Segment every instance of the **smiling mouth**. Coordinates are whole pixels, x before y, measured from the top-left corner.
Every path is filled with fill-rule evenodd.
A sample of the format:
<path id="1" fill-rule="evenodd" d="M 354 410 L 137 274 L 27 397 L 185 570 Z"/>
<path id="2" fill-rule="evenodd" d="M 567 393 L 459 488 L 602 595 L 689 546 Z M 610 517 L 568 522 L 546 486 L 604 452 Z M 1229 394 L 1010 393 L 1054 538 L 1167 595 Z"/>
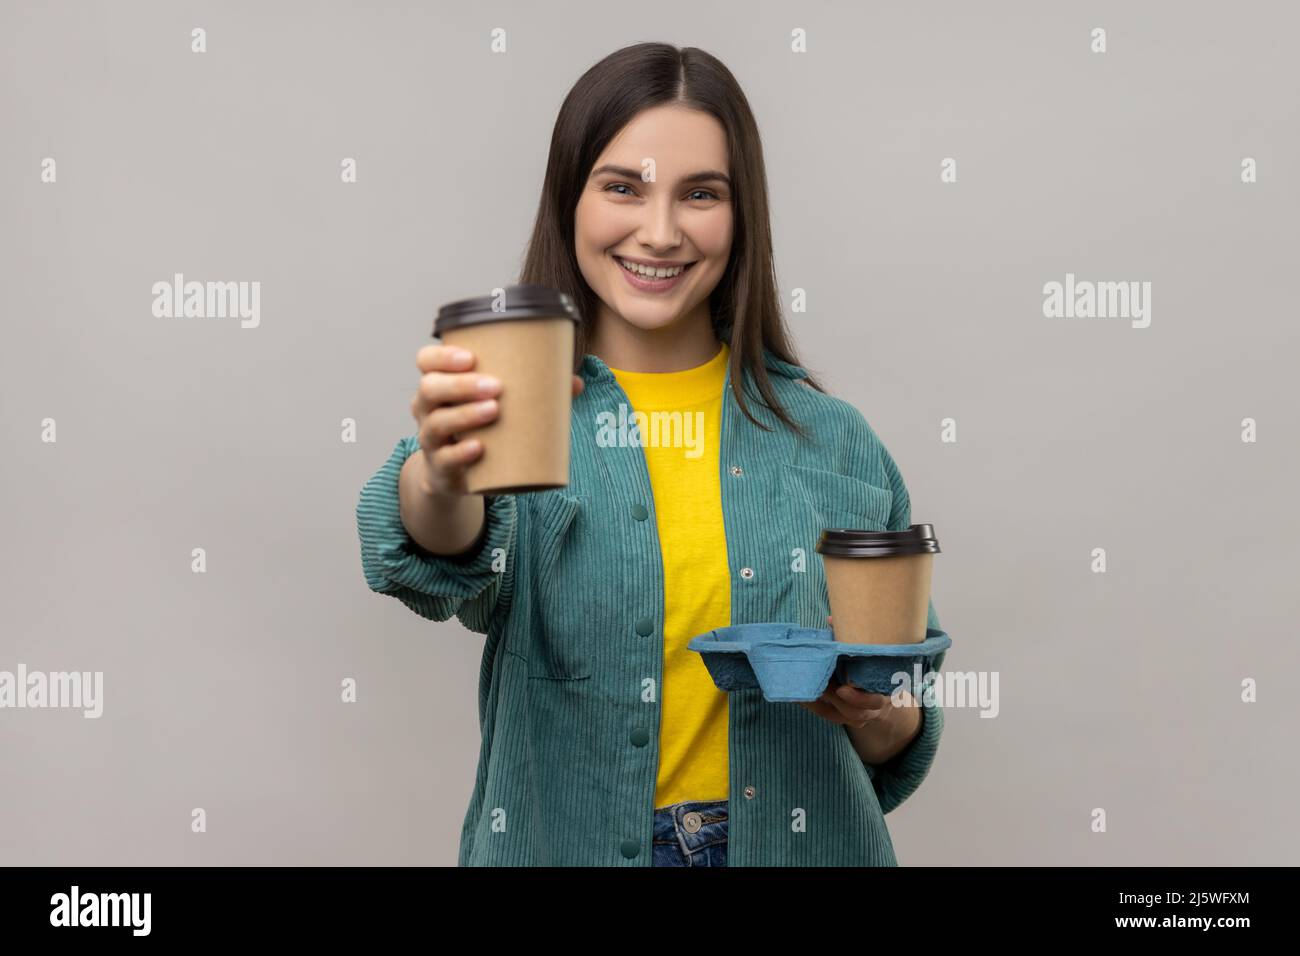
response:
<path id="1" fill-rule="evenodd" d="M 612 255 L 622 270 L 634 277 L 649 282 L 661 282 L 680 277 L 696 264 L 699 260 L 672 267 L 650 267 L 631 262 L 617 255 Z"/>

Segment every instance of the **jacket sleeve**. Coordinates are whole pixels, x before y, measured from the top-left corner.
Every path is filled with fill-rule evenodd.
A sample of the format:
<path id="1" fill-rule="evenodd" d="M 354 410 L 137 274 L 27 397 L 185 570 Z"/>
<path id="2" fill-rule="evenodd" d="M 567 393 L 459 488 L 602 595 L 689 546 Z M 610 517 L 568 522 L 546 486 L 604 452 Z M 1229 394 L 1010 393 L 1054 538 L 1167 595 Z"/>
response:
<path id="1" fill-rule="evenodd" d="M 904 750 L 883 764 L 867 765 L 883 814 L 888 814 L 916 791 L 927 775 L 935 759 L 944 725 L 944 714 L 941 706 L 924 703 L 923 688 L 910 688 L 913 697 L 922 702 L 922 722 L 920 731 Z M 883 444 L 875 437 L 875 442 L 889 487 L 893 495 L 888 527 L 890 531 L 906 530 L 911 524 L 910 498 L 898 467 Z M 940 672 L 947 650 L 937 655 L 922 683 L 931 681 Z M 927 628 L 941 628 L 932 597 L 928 606 Z"/>
<path id="2" fill-rule="evenodd" d="M 515 560 L 513 553 L 517 529 L 517 508 L 515 495 L 486 497 L 486 525 L 477 550 L 462 557 L 441 557 L 426 553 L 409 535 L 400 518 L 399 475 L 408 456 L 419 450 L 418 435 L 400 439 L 388 460 L 363 486 L 356 511 L 363 573 L 371 590 L 395 597 L 420 616 L 440 623 L 455 615 L 468 629 L 485 635 L 493 618 L 507 610 L 512 597 Z"/>
<path id="3" fill-rule="evenodd" d="M 883 814 L 889 813 L 915 792 L 927 775 L 935 759 L 944 724 L 943 708 L 932 703 L 922 705 L 922 726 L 916 737 L 905 749 L 884 764 L 867 765 Z M 931 599 L 928 626 L 939 629 L 938 619 Z M 946 655 L 945 651 L 937 655 L 932 667 L 934 673 L 938 672 Z M 926 696 L 920 689 L 912 688 L 911 693 L 920 701 Z M 928 681 L 933 678 L 928 674 L 924 680 Z"/>

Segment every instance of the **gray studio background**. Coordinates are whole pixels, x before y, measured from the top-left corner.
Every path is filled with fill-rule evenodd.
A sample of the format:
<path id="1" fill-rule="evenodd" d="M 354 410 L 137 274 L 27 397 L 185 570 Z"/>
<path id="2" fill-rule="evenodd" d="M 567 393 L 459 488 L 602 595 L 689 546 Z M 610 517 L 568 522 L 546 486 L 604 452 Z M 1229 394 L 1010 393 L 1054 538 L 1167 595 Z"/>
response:
<path id="1" fill-rule="evenodd" d="M 1295 864 L 1298 549 L 1296 225 L 1300 127 L 1294 47 L 1300 16 L 1289 4 L 656 3 L 648 17 L 594 3 L 6 3 L 0 6 L 0 299 L 3 303 L 0 669 L 104 671 L 104 716 L 90 721 L 74 710 L 0 710 L 0 864 L 453 864 L 479 747 L 475 693 L 482 636 L 426 621 L 364 585 L 354 515 L 359 490 L 414 424 L 407 409 L 437 304 L 514 280 L 536 206 L 558 104 L 582 70 L 619 46 L 648 39 L 700 46 L 723 59 L 745 87 L 765 138 L 781 294 L 805 288 L 809 312 L 789 316 L 803 362 L 864 413 L 901 466 L 918 519 L 939 531 L 934 602 L 954 643 L 946 667 L 1000 673 L 1000 715 L 953 708 L 932 775 L 888 821 L 902 864 Z M 178 272 L 195 281 L 261 281 L 261 322 L 153 317 L 151 285 Z M 1042 286 L 1070 272 L 1085 280 L 1152 282 L 1152 320 L 1044 318 Z M 507 29 L 508 53 L 489 53 L 491 28 Z M 357 158 L 358 183 L 340 183 L 342 158 Z M 1108 52 L 1090 53 L 1091 28 L 1106 28 Z M 958 182 L 938 181 L 943 158 L 958 160 Z M 1240 182 L 1242 158 L 1258 161 L 1258 183 Z M 340 681 L 356 678 L 358 702 L 340 703 Z M 190 53 L 192 28 L 207 30 L 207 53 Z M 808 31 L 808 53 L 789 52 L 794 28 Z M 207 549 L 207 574 L 190 572 L 194 547 Z M 191 833 L 192 808 L 207 811 L 207 833 Z M 45 157 L 57 160 L 57 184 L 40 182 Z M 1107 549 L 1107 574 L 1090 570 L 1095 547 Z M 1240 441 L 1245 417 L 1258 421 L 1258 442 Z M 43 419 L 57 420 L 57 444 L 41 442 Z M 1246 677 L 1258 680 L 1258 702 L 1240 701 Z M 343 419 L 357 421 L 356 444 L 341 441 Z M 940 441 L 944 419 L 956 420 L 957 442 Z"/>

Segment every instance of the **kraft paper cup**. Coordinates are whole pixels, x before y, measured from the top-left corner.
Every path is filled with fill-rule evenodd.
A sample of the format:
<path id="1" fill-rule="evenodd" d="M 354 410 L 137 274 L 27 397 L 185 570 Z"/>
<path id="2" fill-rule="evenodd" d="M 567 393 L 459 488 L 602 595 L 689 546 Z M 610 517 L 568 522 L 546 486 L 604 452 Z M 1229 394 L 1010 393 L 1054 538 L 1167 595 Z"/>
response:
<path id="1" fill-rule="evenodd" d="M 941 552 L 931 524 L 913 524 L 906 531 L 886 532 L 845 529 L 824 529 L 815 550 L 822 555 L 833 621 L 832 628 L 836 641 L 859 644 L 896 644 L 921 643 L 926 637 L 934 555 Z"/>
<path id="2" fill-rule="evenodd" d="M 491 375 L 502 381 L 498 416 L 493 422 L 458 433 L 458 439 L 473 436 L 482 443 L 483 454 L 466 469 L 467 491 L 476 494 L 517 494 L 567 486 L 569 478 L 573 360 L 577 312 L 569 295 L 538 285 L 506 286 L 502 295 L 471 298 L 444 305 L 439 311 L 433 334 L 445 344 L 468 349 L 477 358 L 472 372 Z"/>

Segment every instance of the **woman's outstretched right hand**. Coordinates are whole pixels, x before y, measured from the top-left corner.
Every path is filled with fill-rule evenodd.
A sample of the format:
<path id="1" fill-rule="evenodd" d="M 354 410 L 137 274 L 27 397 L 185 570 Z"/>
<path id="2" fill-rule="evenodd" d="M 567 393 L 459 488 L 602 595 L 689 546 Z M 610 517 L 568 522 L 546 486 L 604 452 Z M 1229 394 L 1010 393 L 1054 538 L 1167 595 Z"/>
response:
<path id="1" fill-rule="evenodd" d="M 424 473 L 428 492 L 443 495 L 462 495 L 466 493 L 465 469 L 482 455 L 482 444 L 471 435 L 460 437 L 465 433 L 496 420 L 499 410 L 497 399 L 503 389 L 500 380 L 473 371 L 477 359 L 471 351 L 447 345 L 425 345 L 417 352 L 416 363 L 422 374 L 410 407 L 418 427 L 418 440 L 424 459 Z M 573 396 L 580 394 L 584 386 L 580 376 L 573 375 Z"/>

